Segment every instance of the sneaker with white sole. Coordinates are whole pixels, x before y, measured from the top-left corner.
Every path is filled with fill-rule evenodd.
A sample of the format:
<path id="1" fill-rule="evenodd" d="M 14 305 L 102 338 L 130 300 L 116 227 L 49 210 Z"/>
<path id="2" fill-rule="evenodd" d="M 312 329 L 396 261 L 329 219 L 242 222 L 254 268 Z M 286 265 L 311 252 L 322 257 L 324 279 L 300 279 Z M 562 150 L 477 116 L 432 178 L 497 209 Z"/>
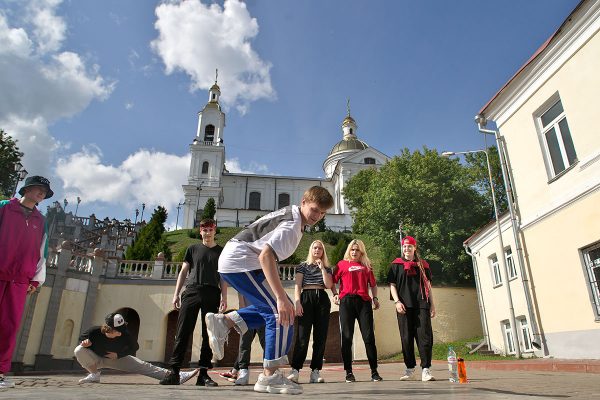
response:
<path id="1" fill-rule="evenodd" d="M 100 379 L 101 373 L 100 371 L 97 372 L 88 374 L 86 377 L 79 380 L 79 383 L 100 383 Z"/>
<path id="2" fill-rule="evenodd" d="M 404 381 L 412 379 L 413 375 L 414 375 L 415 369 L 413 368 L 406 368 L 404 375 L 399 378 L 399 380 Z"/>
<path id="3" fill-rule="evenodd" d="M 229 329 L 225 322 L 225 316 L 222 314 L 206 313 L 205 320 L 209 338 L 209 344 L 215 360 L 221 360 L 224 356 L 224 346 L 226 341 L 227 341 Z"/>
<path id="4" fill-rule="evenodd" d="M 234 383 L 235 385 L 242 386 L 248 385 L 249 381 L 249 370 L 247 369 L 240 369 L 237 376 L 238 376 Z"/>
<path id="5" fill-rule="evenodd" d="M 428 381 L 434 381 L 435 379 L 431 373 L 430 369 L 428 368 L 423 368 L 422 373 L 422 378 L 421 380 L 425 382 Z"/>
<path id="6" fill-rule="evenodd" d="M 325 382 L 324 378 L 320 376 L 320 371 L 317 369 L 315 369 L 311 371 L 310 378 L 310 383 L 323 383 Z"/>
<path id="7" fill-rule="evenodd" d="M 292 368 L 290 373 L 287 377 L 287 379 L 291 380 L 293 382 L 298 383 L 299 381 L 299 370 Z"/>
<path id="8" fill-rule="evenodd" d="M 0 389 L 10 388 L 14 388 L 15 387 L 15 383 L 12 381 L 7 379 L 4 375 L 0 375 Z"/>
<path id="9" fill-rule="evenodd" d="M 266 376 L 261 373 L 254 387 L 254 391 L 263 393 L 280 394 L 288 394 L 292 395 L 301 394 L 303 391 L 301 386 L 285 377 L 278 371 L 276 373 L 270 376 Z"/>
<path id="10" fill-rule="evenodd" d="M 195 369 L 191 371 L 180 371 L 179 374 L 179 384 L 181 385 L 183 384 L 198 374 L 199 370 L 200 369 Z"/>

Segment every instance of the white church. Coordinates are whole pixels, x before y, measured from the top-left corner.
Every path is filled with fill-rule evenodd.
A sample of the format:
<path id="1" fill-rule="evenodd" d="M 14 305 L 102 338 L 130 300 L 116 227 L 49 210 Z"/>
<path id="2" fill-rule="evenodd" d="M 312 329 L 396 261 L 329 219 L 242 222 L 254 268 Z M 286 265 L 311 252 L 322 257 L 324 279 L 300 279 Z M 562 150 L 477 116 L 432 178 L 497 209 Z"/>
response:
<path id="1" fill-rule="evenodd" d="M 335 202 L 334 206 L 325 217 L 326 227 L 338 231 L 351 229 L 353 221 L 350 210 L 344 199 L 343 192 L 346 183 L 353 175 L 366 168 L 378 168 L 389 160 L 388 156 L 368 145 L 357 137 L 357 124 L 350 114 L 350 109 L 342 124 L 342 139 L 334 145 L 323 163 L 324 178 L 315 178 L 295 176 L 283 176 L 231 173 L 227 169 L 225 163 L 225 145 L 224 130 L 226 123 L 225 115 L 219 103 L 220 89 L 216 82 L 210 89 L 208 102 L 198 114 L 198 122 L 196 135 L 190 147 L 191 161 L 187 183 L 183 185 L 184 199 L 183 228 L 193 228 L 197 224 L 208 199 L 213 198 L 217 208 L 215 218 L 220 226 L 244 226 L 254 221 L 257 217 L 291 204 L 299 204 L 306 189 L 316 185 L 326 187 L 334 197 Z"/>

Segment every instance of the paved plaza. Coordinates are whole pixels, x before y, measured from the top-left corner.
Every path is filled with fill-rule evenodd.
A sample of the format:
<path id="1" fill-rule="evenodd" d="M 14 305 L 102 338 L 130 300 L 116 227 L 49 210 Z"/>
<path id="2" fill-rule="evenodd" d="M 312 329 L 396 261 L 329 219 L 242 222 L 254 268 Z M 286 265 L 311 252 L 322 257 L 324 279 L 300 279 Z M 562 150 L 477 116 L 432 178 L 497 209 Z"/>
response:
<path id="1" fill-rule="evenodd" d="M 405 367 L 401 363 L 384 363 L 378 368 L 385 381 L 371 383 L 368 367 L 364 365 L 354 366 L 357 383 L 344 383 L 344 369 L 338 365 L 327 366 L 321 373 L 328 383 L 322 384 L 307 384 L 309 369 L 304 369 L 301 373 L 304 393 L 296 398 L 317 398 L 321 400 L 350 399 L 398 398 L 425 399 L 583 399 L 600 399 L 600 373 L 588 373 L 511 370 L 493 370 L 476 367 L 468 369 L 469 384 L 456 384 L 448 382 L 446 366 L 442 363 L 435 363 L 432 369 L 437 381 L 425 383 L 420 381 L 401 382 L 398 378 Z M 215 375 L 222 369 L 210 371 L 214 379 L 221 385 L 217 388 L 196 387 L 194 379 L 181 386 L 160 386 L 156 380 L 137 375 L 104 374 L 101 383 L 80 385 L 76 382 L 84 375 L 13 376 L 17 388 L 0 390 L 0 398 L 13 399 L 102 399 L 136 400 L 143 399 L 189 399 L 208 398 L 233 400 L 242 397 L 252 399 L 283 396 L 255 393 L 251 386 L 237 387 Z M 251 372 L 251 381 L 255 381 L 259 371 L 256 367 Z"/>

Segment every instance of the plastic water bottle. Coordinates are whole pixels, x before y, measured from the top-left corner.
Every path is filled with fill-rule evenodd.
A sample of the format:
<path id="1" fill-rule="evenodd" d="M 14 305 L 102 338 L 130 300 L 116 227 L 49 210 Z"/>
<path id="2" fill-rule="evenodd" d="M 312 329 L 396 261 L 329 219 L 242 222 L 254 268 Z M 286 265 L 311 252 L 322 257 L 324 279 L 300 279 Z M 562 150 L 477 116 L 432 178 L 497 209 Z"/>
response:
<path id="1" fill-rule="evenodd" d="M 449 346 L 447 359 L 448 361 L 449 377 L 449 381 L 455 383 L 459 381 L 458 379 L 457 362 L 457 357 L 455 352 L 452 346 Z"/>

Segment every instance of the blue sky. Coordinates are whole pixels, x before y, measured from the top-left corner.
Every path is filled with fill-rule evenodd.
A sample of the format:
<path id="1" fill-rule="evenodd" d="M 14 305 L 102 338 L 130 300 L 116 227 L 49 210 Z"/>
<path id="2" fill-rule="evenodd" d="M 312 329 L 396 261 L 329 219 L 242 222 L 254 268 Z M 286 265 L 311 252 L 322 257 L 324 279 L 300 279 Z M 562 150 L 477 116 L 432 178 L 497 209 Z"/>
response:
<path id="1" fill-rule="evenodd" d="M 134 218 L 134 209 L 144 202 L 149 210 L 162 203 L 170 211 L 170 224 L 174 224 L 176 203 L 183 198 L 181 187 L 188 173 L 188 147 L 196 133 L 197 113 L 206 103 L 217 67 L 227 121 L 225 136 L 228 170 L 268 174 L 322 177 L 322 163 L 333 145 L 341 139 L 340 124 L 346 113 L 346 98 L 350 98 L 352 115 L 357 121 L 359 138 L 391 157 L 403 147 L 461 151 L 483 147 L 483 139 L 473 123 L 473 116 L 557 28 L 577 4 L 578 0 L 428 1 L 389 0 L 373 1 L 290 1 L 208 1 L 38 0 L 32 1 L 0 0 L 0 126 L 19 140 L 28 172 L 51 177 L 57 200 L 68 199 L 71 204 L 80 196 L 79 216 L 95 212 L 98 217 Z"/>

